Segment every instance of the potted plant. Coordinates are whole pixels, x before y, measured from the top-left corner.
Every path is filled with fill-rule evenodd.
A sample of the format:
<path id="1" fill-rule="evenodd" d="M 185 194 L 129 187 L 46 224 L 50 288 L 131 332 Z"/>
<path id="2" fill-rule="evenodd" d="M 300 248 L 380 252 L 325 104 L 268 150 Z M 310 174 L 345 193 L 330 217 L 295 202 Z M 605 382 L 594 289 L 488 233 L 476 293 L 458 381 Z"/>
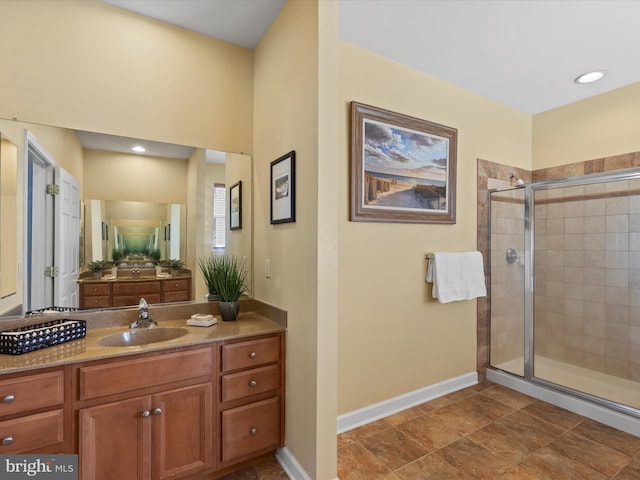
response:
<path id="1" fill-rule="evenodd" d="M 172 275 L 176 275 L 178 274 L 180 269 L 184 266 L 184 262 L 178 259 L 171 259 L 167 262 L 167 266 L 170 270 Z"/>
<path id="2" fill-rule="evenodd" d="M 219 309 L 222 320 L 227 321 L 236 319 L 239 312 L 239 299 L 247 290 L 246 280 L 247 274 L 246 266 L 244 261 L 235 256 L 226 256 L 221 256 L 216 259 L 217 267 L 213 272 L 212 282 L 214 287 L 220 298 Z"/>
<path id="3" fill-rule="evenodd" d="M 221 260 L 223 257 L 211 254 L 204 258 L 198 258 L 198 265 L 203 277 L 209 293 L 205 296 L 205 300 L 210 301 L 215 301 L 220 299 L 219 295 L 216 289 L 214 278 L 219 270 L 221 264 Z"/>
<path id="4" fill-rule="evenodd" d="M 105 261 L 99 260 L 91 262 L 87 265 L 87 269 L 93 273 L 94 278 L 99 279 L 102 277 L 102 272 L 106 265 Z"/>
<path id="5" fill-rule="evenodd" d="M 160 260 L 161 256 L 161 253 L 159 249 L 155 249 L 150 252 L 149 257 L 153 260 L 155 264 L 158 264 Z"/>

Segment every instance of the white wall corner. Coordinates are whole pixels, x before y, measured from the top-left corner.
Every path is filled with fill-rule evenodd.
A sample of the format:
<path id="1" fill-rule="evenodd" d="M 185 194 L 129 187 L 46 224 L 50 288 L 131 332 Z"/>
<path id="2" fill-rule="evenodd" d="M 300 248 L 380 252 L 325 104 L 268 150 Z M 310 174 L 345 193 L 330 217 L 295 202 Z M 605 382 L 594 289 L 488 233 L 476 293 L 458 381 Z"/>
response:
<path id="1" fill-rule="evenodd" d="M 475 371 L 440 382 L 363 408 L 358 410 L 337 416 L 337 430 L 338 434 L 342 433 L 391 415 L 461 389 L 477 384 L 479 379 Z"/>

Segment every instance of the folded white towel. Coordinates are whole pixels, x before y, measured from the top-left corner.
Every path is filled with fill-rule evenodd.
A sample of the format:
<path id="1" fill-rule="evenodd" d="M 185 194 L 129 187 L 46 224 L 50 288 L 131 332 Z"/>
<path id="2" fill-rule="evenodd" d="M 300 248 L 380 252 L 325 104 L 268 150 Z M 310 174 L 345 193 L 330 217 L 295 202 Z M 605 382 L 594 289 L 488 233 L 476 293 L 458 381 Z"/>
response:
<path id="1" fill-rule="evenodd" d="M 453 301 L 466 300 L 486 296 L 486 288 L 484 276 L 483 258 L 481 252 L 475 251 L 473 252 L 439 252 L 433 254 L 433 258 L 429 259 L 426 282 L 433 282 L 432 296 L 442 303 L 448 303 Z"/>

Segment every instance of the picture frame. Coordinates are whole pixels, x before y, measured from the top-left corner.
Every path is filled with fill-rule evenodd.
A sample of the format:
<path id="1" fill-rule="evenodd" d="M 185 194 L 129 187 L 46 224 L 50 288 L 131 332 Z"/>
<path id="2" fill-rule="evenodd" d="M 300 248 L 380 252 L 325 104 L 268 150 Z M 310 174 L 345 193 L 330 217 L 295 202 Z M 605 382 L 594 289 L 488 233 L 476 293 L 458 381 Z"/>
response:
<path id="1" fill-rule="evenodd" d="M 455 224 L 456 205 L 457 129 L 353 101 L 351 105 L 350 162 L 350 221 Z"/>
<path id="2" fill-rule="evenodd" d="M 242 181 L 239 181 L 230 187 L 229 192 L 229 222 L 230 230 L 238 230 L 242 228 Z"/>
<path id="3" fill-rule="evenodd" d="M 277 224 L 295 222 L 295 160 L 296 158 L 295 151 L 292 150 L 270 163 L 270 179 L 271 183 L 270 188 L 270 224 Z"/>

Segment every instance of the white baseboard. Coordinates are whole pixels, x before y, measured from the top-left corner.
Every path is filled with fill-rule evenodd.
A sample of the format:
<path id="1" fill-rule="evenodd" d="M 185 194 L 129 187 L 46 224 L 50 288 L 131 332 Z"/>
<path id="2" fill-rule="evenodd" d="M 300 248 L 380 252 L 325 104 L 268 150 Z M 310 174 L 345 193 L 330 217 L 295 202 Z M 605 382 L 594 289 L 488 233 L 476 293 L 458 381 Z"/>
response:
<path id="1" fill-rule="evenodd" d="M 458 390 L 477 384 L 478 382 L 477 372 L 474 371 L 457 377 L 452 378 L 436 384 L 371 405 L 355 411 L 337 416 L 337 430 L 338 434 L 342 433 L 391 415 Z"/>
<path id="2" fill-rule="evenodd" d="M 297 460 L 285 446 L 277 451 L 276 458 L 289 478 L 293 480 L 312 480 Z M 337 477 L 331 480 L 339 480 Z"/>
<path id="3" fill-rule="evenodd" d="M 337 417 L 337 434 L 342 433 L 428 401 L 467 387 L 478 384 L 477 372 L 472 372 L 405 394 Z M 289 478 L 293 480 L 312 480 L 287 447 L 283 447 L 277 451 L 276 458 Z"/>

